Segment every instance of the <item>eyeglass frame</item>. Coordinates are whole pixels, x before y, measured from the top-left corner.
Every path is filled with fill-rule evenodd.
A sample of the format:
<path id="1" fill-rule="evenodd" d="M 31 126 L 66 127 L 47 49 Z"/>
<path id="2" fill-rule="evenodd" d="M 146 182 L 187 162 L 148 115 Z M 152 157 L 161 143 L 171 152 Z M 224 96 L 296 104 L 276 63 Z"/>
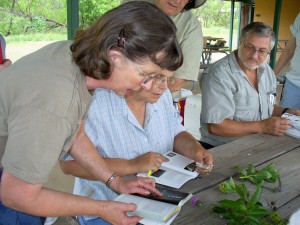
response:
<path id="1" fill-rule="evenodd" d="M 144 84 L 148 83 L 149 81 L 153 80 L 154 84 L 159 85 L 163 84 L 166 80 L 167 82 L 168 83 L 174 80 L 176 78 L 172 77 L 167 77 L 159 73 L 155 73 L 146 75 L 146 73 L 142 70 L 136 65 L 135 65 L 138 70 L 139 70 L 140 74 L 141 74 L 145 77 L 143 81 L 141 82 Z M 163 78 L 158 79 L 158 76 L 160 76 Z"/>
<path id="2" fill-rule="evenodd" d="M 157 74 L 153 79 L 154 84 L 159 85 L 164 84 L 162 83 L 167 82 L 168 85 L 169 83 L 175 81 L 175 77 L 167 77 L 163 75 L 159 74 Z M 161 76 L 161 78 L 157 77 L 160 76 Z"/>
<path id="3" fill-rule="evenodd" d="M 158 75 L 158 73 L 156 73 L 148 74 L 148 75 L 136 65 L 134 64 L 136 68 L 137 68 L 139 72 L 144 78 L 141 83 L 144 84 L 146 84 L 152 80 L 153 80 L 154 77 Z"/>
<path id="4" fill-rule="evenodd" d="M 244 43 L 243 42 L 243 47 L 249 52 L 252 54 L 255 54 L 256 51 L 258 54 L 258 56 L 264 57 L 268 57 L 266 56 L 270 54 L 270 52 L 268 51 L 264 51 L 261 49 L 256 49 L 253 45 L 251 46 L 247 45 Z"/>

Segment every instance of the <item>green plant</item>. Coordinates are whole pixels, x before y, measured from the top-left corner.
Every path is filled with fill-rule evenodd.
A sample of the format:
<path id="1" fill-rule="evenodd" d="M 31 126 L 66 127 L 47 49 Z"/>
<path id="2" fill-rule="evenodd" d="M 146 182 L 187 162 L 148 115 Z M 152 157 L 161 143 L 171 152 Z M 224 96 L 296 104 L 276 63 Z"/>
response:
<path id="1" fill-rule="evenodd" d="M 278 172 L 275 167 L 274 163 L 271 163 L 264 168 L 260 170 L 256 170 L 253 165 L 254 164 L 249 164 L 248 167 L 248 171 L 243 168 L 239 166 L 234 167 L 234 169 L 239 171 L 240 172 L 242 176 L 238 177 L 243 181 L 247 180 L 254 184 L 254 185 L 258 185 L 262 183 L 262 181 L 265 181 L 271 183 L 275 183 L 278 179 L 278 187 L 274 187 L 272 188 L 267 186 L 263 186 L 261 187 L 266 188 L 274 192 L 282 192 L 281 183 L 280 177 Z"/>
<path id="2" fill-rule="evenodd" d="M 222 199 L 217 204 L 212 206 L 212 211 L 221 215 L 226 220 L 228 225 L 284 225 L 288 224 L 288 219 L 282 219 L 276 211 L 277 209 L 275 200 L 270 203 L 270 207 L 264 207 L 260 201 L 262 188 L 266 188 L 274 192 L 282 191 L 281 187 L 280 176 L 273 163 L 260 170 L 256 170 L 252 164 L 249 164 L 247 170 L 239 166 L 233 168 L 241 173 L 238 177 L 243 183 L 236 184 L 231 176 L 228 182 L 226 181 L 222 182 L 219 186 L 220 191 L 224 193 L 235 193 L 240 197 L 236 200 L 226 199 Z M 255 192 L 251 195 L 244 181 L 249 181 L 256 186 Z M 200 196 L 195 196 L 192 201 L 193 206 L 203 207 L 203 204 L 200 200 Z M 273 188 L 262 185 L 267 182 L 275 183 L 278 180 L 280 186 Z"/>
<path id="3" fill-rule="evenodd" d="M 227 219 L 229 225 L 237 225 L 235 224 L 244 225 L 250 225 L 255 224 L 260 225 L 260 219 L 272 213 L 271 211 L 263 207 L 262 203 L 259 201 L 261 194 L 261 184 L 257 185 L 255 193 L 251 196 L 245 184 L 243 183 L 239 184 L 235 184 L 232 178 L 227 182 L 222 182 L 220 185 L 220 190 L 224 193 L 231 193 L 233 192 L 239 194 L 239 199 L 235 200 L 231 200 L 225 199 L 219 201 L 219 205 L 216 205 L 212 207 L 213 212 L 221 214 L 223 218 Z"/>

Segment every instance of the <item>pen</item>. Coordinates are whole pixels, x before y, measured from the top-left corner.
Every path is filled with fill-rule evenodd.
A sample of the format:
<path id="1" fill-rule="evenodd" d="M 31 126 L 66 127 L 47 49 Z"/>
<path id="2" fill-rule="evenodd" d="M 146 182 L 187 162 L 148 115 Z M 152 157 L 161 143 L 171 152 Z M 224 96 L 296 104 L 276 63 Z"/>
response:
<path id="1" fill-rule="evenodd" d="M 151 168 L 150 171 L 149 169 L 147 175 L 148 177 L 151 176 L 152 172 Z"/>

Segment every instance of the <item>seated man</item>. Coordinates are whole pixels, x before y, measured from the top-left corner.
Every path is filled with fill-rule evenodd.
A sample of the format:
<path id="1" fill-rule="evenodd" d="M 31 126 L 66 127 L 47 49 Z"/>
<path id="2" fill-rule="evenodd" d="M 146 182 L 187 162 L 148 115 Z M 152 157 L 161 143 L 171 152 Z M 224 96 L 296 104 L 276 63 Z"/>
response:
<path id="1" fill-rule="evenodd" d="M 148 170 L 157 171 L 160 167 L 162 162 L 168 160 L 161 154 L 172 150 L 204 164 L 209 165 L 213 163 L 212 155 L 200 145 L 198 141 L 189 134 L 181 124 L 182 119 L 176 112 L 173 106 L 171 94 L 167 87 L 171 75 L 170 71 L 162 70 L 163 75 L 156 75 L 150 90 L 141 89 L 138 91 L 129 91 L 125 97 L 116 95 L 113 91 L 102 89 L 97 89 L 93 98 L 89 111 L 85 125 L 85 130 L 100 154 L 105 158 L 107 165 L 120 175 L 123 176 L 131 174 L 147 172 Z M 95 180 L 95 178 L 86 173 L 75 161 L 61 161 L 61 167 L 65 173 L 81 177 L 75 180 L 74 194 L 85 196 L 95 199 L 107 200 L 111 200 L 117 197 L 117 194 L 100 182 L 90 180 Z M 80 224 L 108 224 L 100 218 L 92 217 L 79 217 Z M 198 167 L 197 172 L 205 172 Z"/>
<path id="2" fill-rule="evenodd" d="M 205 72 L 200 81 L 200 85 L 202 89 L 201 134 L 201 141 L 204 147 L 208 148 L 220 145 L 231 141 L 243 136 L 256 133 L 264 133 L 279 136 L 284 135 L 287 129 L 291 126 L 289 120 L 280 117 L 284 112 L 288 112 L 292 114 L 300 115 L 300 111 L 291 109 L 283 108 L 276 105 L 276 78 L 271 68 L 268 64 L 270 51 L 274 46 L 275 40 L 275 36 L 271 27 L 261 22 L 255 22 L 244 27 L 242 31 L 238 49 L 215 63 Z"/>

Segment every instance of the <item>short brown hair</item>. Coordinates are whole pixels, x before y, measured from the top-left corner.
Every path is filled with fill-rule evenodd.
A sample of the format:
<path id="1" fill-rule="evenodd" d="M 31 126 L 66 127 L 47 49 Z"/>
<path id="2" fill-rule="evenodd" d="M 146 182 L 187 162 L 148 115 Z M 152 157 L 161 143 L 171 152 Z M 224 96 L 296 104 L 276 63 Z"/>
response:
<path id="1" fill-rule="evenodd" d="M 85 30 L 78 30 L 71 48 L 73 59 L 83 73 L 88 76 L 98 79 L 109 79 L 112 70 L 108 54 L 110 50 L 115 50 L 121 52 L 127 58 L 135 62 L 141 62 L 149 59 L 154 63 L 164 69 L 174 71 L 182 65 L 183 58 L 180 46 L 176 38 L 176 28 L 171 19 L 154 5 L 144 2 L 134 1 L 119 6 L 107 12 L 94 24 Z M 125 41 L 123 46 L 118 46 L 118 38 L 121 30 Z M 162 53 L 163 57 L 157 58 L 157 53 Z"/>

